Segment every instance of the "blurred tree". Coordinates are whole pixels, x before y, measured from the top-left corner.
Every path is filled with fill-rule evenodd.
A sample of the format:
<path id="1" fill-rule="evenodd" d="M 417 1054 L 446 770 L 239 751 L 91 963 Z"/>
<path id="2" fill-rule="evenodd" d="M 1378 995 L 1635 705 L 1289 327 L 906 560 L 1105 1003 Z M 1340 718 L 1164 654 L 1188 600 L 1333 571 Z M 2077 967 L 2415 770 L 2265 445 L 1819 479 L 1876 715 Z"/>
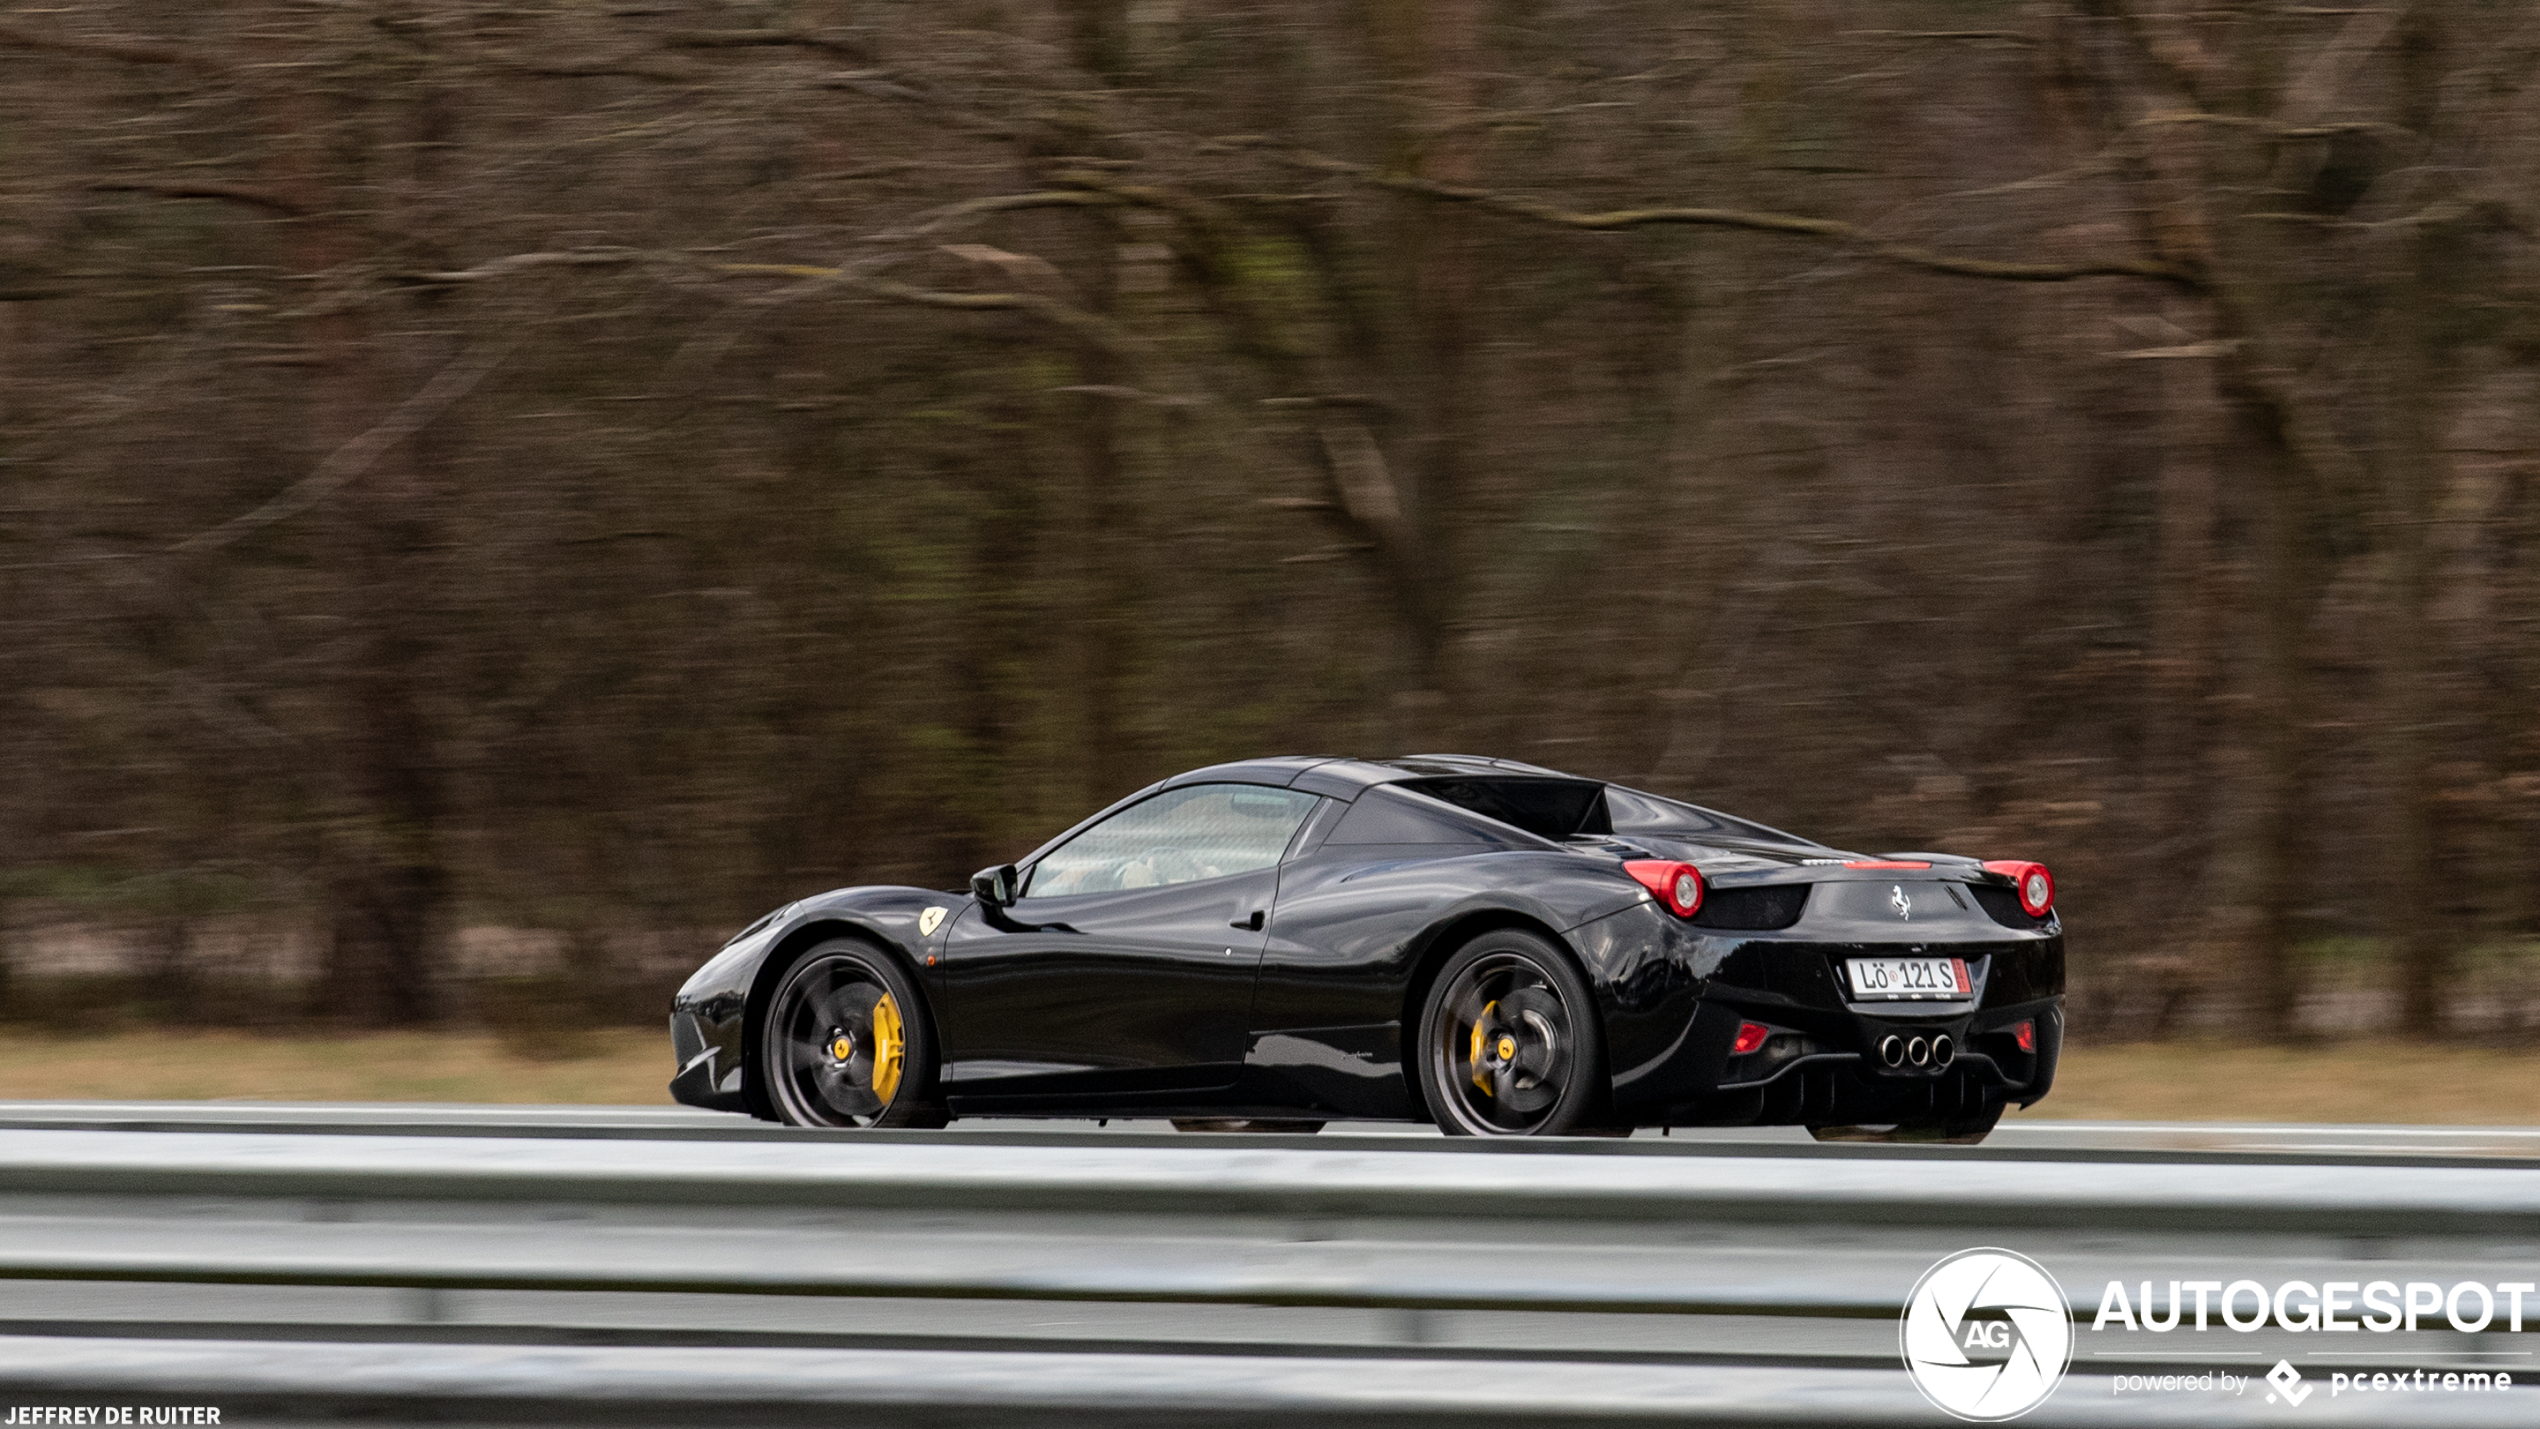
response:
<path id="1" fill-rule="evenodd" d="M 0 21 L 0 672 L 10 785 L 0 855 L 47 919 L 107 915 L 69 890 L 208 861 L 245 873 L 255 909 L 324 924 L 326 1005 L 367 1021 L 442 1017 L 462 928 L 554 929 L 576 979 L 663 975 L 709 930 L 811 887 L 855 879 L 955 880 L 1165 772 L 1260 749 L 1478 747 L 1652 784 L 1857 845 L 2045 855 L 2063 870 L 2091 1017 L 2138 1030 L 2228 1012 L 2286 1037 L 2340 1016 L 2317 953 L 2343 934 L 2390 950 L 2395 1021 L 2428 1032 L 2476 997 L 2473 950 L 2533 937 L 2532 503 L 2534 16 L 2501 0 L 2169 13 L 2124 0 L 1985 7 L 1917 0 L 1868 20 L 1798 0 L 1689 9 L 1655 0 L 771 4 L 523 10 L 441 0 L 322 7 L 88 0 Z"/>

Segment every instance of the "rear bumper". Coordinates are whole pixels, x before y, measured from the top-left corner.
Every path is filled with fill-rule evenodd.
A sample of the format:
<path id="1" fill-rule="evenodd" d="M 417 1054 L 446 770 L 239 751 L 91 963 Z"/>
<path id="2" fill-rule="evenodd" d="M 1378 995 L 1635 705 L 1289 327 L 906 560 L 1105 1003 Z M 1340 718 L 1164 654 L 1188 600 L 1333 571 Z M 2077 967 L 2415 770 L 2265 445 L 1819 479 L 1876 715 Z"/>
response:
<path id="1" fill-rule="evenodd" d="M 1823 929 L 1805 922 L 1782 933 L 1709 932 L 1642 905 L 1587 925 L 1571 934 L 1602 1000 L 1615 1119 L 1630 1124 L 1852 1124 L 1979 1114 L 1986 1103 L 2034 1103 L 2051 1087 L 2061 1043 L 2064 960 L 2060 926 L 2020 931 L 1971 916 L 1933 926 L 1931 942 L 1854 941 L 1825 935 L 1869 931 L 1844 925 Z M 1856 1001 L 1848 990 L 1844 960 L 1864 956 L 1963 957 L 1974 990 L 1963 1002 Z M 1948 1038 L 1955 1056 L 1943 1067 L 1930 1058 L 1884 1061 L 1879 1046 L 1891 1035 L 1899 1044 Z M 1756 1053 L 1733 1055 L 1739 1028 L 1762 1023 L 1769 1037 Z M 2023 1022 L 2034 1024 L 2034 1047 L 2021 1051 L 2014 1030 Z"/>
<path id="2" fill-rule="evenodd" d="M 1911 1020 L 1870 1012 L 1847 1011 L 1840 1020 L 1822 1016 L 1794 1019 L 1789 1008 L 1744 1005 L 1732 994 L 1703 1000 L 1676 1049 L 1632 1084 L 1616 1088 L 1616 1111 L 1635 1124 L 1724 1125 L 1859 1124 L 1977 1115 L 1989 1104 L 2032 1104 L 2051 1086 L 2061 1041 L 2061 997 Z M 1947 1065 L 1888 1065 L 1878 1049 L 1890 1035 L 1902 1041 L 1949 1039 L 1955 1054 Z M 1770 1031 L 1762 1050 L 1739 1056 L 1730 1051 L 1738 1028 L 1751 1021 Z M 2025 1021 L 2035 1028 L 2035 1051 L 2020 1051 L 2015 1029 Z"/>

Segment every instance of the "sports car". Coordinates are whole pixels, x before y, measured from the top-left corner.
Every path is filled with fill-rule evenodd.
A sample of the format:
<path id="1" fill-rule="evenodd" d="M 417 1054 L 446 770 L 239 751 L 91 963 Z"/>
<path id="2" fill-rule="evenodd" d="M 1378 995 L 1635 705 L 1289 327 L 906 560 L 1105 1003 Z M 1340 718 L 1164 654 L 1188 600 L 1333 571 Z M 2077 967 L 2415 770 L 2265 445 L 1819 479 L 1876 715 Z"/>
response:
<path id="1" fill-rule="evenodd" d="M 689 979 L 672 1006 L 678 1101 L 809 1127 L 924 1127 L 962 1116 L 1166 1117 L 1187 1128 L 1312 1131 L 1333 1120 L 1425 1121 L 1458 1136 L 1610 1134 L 1648 1125 L 1804 1125 L 1824 1139 L 1980 1140 L 2010 1103 L 2033 1104 L 2051 1088 L 2061 1044 L 2065 953 L 2052 876 L 2042 865 L 1935 853 L 1848 853 L 1696 805 L 1525 764 L 1466 755 L 1391 759 L 1268 757 L 1192 770 L 1129 796 L 956 893 L 887 885 L 843 888 L 779 908 L 743 930 Z"/>

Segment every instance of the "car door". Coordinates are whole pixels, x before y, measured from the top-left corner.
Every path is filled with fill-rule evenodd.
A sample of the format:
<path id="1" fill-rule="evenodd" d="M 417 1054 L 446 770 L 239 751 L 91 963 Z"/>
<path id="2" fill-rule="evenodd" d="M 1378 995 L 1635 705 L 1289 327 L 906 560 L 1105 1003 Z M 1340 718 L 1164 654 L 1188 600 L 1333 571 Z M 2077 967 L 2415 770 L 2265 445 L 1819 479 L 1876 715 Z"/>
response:
<path id="1" fill-rule="evenodd" d="M 1243 1060 L 1255 977 L 1277 884 L 1279 861 L 1318 797 L 1300 790 L 1210 782 L 1167 789 L 1118 812 L 1043 855 L 1023 872 L 1022 896 L 1007 910 L 970 909 L 949 931 L 932 986 L 945 1045 L 944 1092 L 962 1102 L 1116 1095 L 1218 1086 L 1234 1081 Z"/>

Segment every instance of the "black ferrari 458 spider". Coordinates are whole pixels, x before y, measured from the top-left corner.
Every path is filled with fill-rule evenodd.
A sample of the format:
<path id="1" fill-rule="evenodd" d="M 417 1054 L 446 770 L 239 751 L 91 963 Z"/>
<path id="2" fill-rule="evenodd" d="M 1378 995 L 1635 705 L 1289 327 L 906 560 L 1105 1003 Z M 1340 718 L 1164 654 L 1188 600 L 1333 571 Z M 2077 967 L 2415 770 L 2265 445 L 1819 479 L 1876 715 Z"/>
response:
<path id="1" fill-rule="evenodd" d="M 1461 755 L 1398 759 L 1265 758 L 1186 772 L 1102 810 L 1017 863 L 984 870 L 959 894 L 896 886 L 844 888 L 777 909 L 732 939 L 679 992 L 671 1019 L 679 1101 L 810 1126 L 934 1126 L 956 1116 L 1172 1117 L 1188 1126 L 1309 1131 L 1332 1119 L 1425 1120 L 1454 1135 L 1586 1134 L 1647 1125 L 1802 1124 L 1827 1137 L 1979 1139 L 2009 1103 L 2032 1104 L 2050 1089 L 2061 1043 L 2064 953 L 2051 876 L 2042 865 L 1915 852 L 1863 857 L 1664 797 L 1516 763 Z"/>

